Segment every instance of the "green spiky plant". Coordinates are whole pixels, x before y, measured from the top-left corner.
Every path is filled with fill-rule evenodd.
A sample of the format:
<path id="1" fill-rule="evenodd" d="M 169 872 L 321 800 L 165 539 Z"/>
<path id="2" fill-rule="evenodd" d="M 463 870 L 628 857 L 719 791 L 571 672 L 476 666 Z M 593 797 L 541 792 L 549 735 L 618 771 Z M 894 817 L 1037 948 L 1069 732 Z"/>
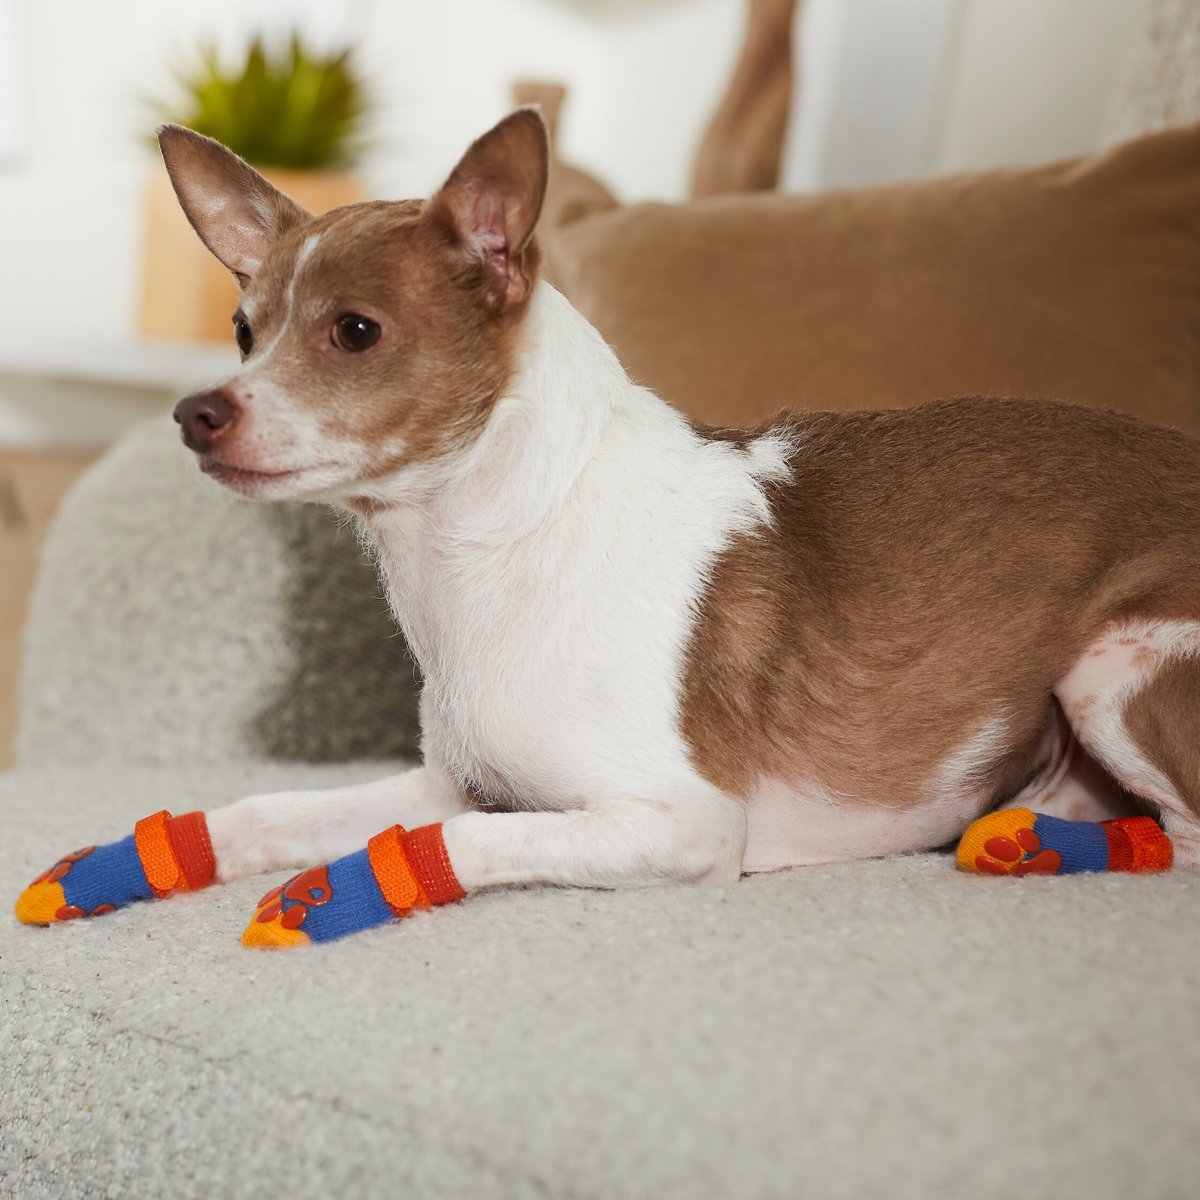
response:
<path id="1" fill-rule="evenodd" d="M 179 123 L 224 143 L 247 161 L 259 166 L 309 170 L 331 170 L 352 167 L 363 151 L 363 126 L 369 107 L 365 86 L 351 59 L 350 48 L 322 55 L 306 46 L 295 32 L 284 45 L 272 48 L 260 34 L 250 44 L 243 63 L 223 70 L 214 46 L 203 48 L 198 67 L 177 74 L 184 95 L 180 104 L 156 103 L 153 108 L 160 119 Z"/>

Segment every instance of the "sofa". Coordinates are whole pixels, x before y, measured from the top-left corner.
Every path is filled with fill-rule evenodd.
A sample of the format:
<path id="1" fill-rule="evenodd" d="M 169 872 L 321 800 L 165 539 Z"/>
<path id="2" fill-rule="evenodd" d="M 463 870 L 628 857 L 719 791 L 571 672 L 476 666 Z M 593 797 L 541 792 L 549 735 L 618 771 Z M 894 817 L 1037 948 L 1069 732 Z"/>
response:
<path id="1" fill-rule="evenodd" d="M 25 1198 L 191 1196 L 596 1198 L 1044 1196 L 1151 1200 L 1195 1196 L 1200 1172 L 1200 1041 L 1195 1034 L 1200 977 L 1200 872 L 995 880 L 960 874 L 946 850 L 745 878 L 733 887 L 602 891 L 519 888 L 494 891 L 320 948 L 273 955 L 244 950 L 238 936 L 273 875 L 43 930 L 0 920 L 0 1053 L 5 1091 L 0 1127 L 0 1195 Z M 16 768 L 0 778 L 0 885 L 11 896 L 66 849 L 122 836 L 147 812 L 216 807 L 248 793 L 374 779 L 416 760 L 415 676 L 366 557 L 348 529 L 322 508 L 250 506 L 200 478 L 166 414 L 132 433 L 94 465 L 68 497 L 46 545 L 27 632 Z M 569 229 L 586 221 L 632 219 L 600 185 L 580 173 L 585 200 L 547 212 L 548 263 L 587 311 L 597 276 L 573 258 Z M 760 152 L 743 163 L 744 178 L 767 188 L 781 135 L 770 111 L 748 106 Z M 697 204 L 737 204 L 712 149 L 699 157 Z M 753 20 L 736 81 L 787 68 L 786 56 L 765 55 Z M 1177 423 L 1188 425 L 1191 359 L 1151 355 L 1178 385 Z M 1184 351 L 1200 343 L 1195 295 L 1170 293 Z M 712 136 L 737 136 L 737 88 Z M 1190 254 L 1200 229 L 1181 218 L 1171 236 Z M 1169 134 L 1173 154 L 1192 155 L 1188 134 Z M 750 9 L 780 23 L 780 4 Z"/>

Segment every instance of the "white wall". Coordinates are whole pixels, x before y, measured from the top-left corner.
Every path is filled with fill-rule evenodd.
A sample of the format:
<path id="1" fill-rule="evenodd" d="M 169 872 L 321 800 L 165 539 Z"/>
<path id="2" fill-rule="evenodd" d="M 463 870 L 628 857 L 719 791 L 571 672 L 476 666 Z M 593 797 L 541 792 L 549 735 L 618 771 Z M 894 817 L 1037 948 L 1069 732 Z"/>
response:
<path id="1" fill-rule="evenodd" d="M 25 90 L 18 47 L 18 32 L 16 0 L 0 0 L 0 162 L 12 157 L 22 149 L 21 133 L 25 115 L 21 109 L 21 101 Z"/>
<path id="2" fill-rule="evenodd" d="M 469 142 L 508 110 L 510 81 L 525 74 L 564 80 L 572 85 L 563 146 L 593 164 L 621 193 L 632 196 L 682 196 L 694 146 L 731 63 L 742 18 L 738 0 L 660 0 L 635 6 L 580 3 L 577 8 L 548 0 L 94 0 L 47 0 L 19 5 L 18 32 L 26 49 L 27 154 L 0 167 L 0 347 L 48 335 L 106 341 L 122 337 L 133 319 L 141 187 L 146 171 L 160 168 L 142 138 L 152 124 L 140 101 L 163 90 L 169 69 L 201 37 L 219 33 L 223 45 L 239 44 L 248 29 L 289 17 L 325 38 L 362 37 L 364 65 L 376 82 L 380 106 L 376 148 L 364 171 L 376 194 L 393 197 L 425 194 L 440 181 Z"/>
<path id="3" fill-rule="evenodd" d="M 862 184 L 999 165 L 1049 161 L 1096 147 L 1122 59 L 1142 18 L 1148 0 L 809 0 L 795 42 L 804 71 L 794 103 L 785 184 L 798 189 Z"/>
<path id="4" fill-rule="evenodd" d="M 1147 0 L 967 0 L 933 166 L 939 170 L 968 170 L 1004 163 L 1037 162 L 1067 156 L 1098 143 L 1122 58 L 1142 21 Z"/>
<path id="5" fill-rule="evenodd" d="M 226 47 L 241 43 L 249 29 L 290 18 L 324 39 L 362 38 L 364 65 L 376 81 L 380 106 L 376 148 L 364 171 L 371 187 L 383 196 L 421 195 L 437 184 L 466 144 L 508 108 L 508 83 L 521 75 L 564 80 L 572 88 L 564 123 L 564 152 L 592 167 L 626 199 L 683 196 L 695 144 L 732 65 L 742 22 L 741 0 L 102 0 L 0 0 L 16 16 L 27 116 L 22 156 L 0 164 L 0 350 L 66 337 L 108 343 L 128 335 L 134 313 L 141 186 L 156 160 L 141 139 L 149 125 L 141 99 L 162 92 L 169 70 L 202 37 L 217 34 Z M 797 33 L 804 64 L 784 181 L 795 188 L 828 186 L 1076 152 L 1094 144 L 1119 55 L 1145 0 L 809 0 Z"/>

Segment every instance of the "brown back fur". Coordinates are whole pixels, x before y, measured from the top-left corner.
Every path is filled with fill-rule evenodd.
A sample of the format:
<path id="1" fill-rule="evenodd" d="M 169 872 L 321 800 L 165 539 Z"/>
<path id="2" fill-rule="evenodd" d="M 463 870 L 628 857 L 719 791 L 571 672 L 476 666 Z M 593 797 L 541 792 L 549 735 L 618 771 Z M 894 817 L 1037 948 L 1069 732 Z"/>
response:
<path id="1" fill-rule="evenodd" d="M 762 428 L 784 429 L 797 444 L 792 482 L 768 486 L 776 528 L 739 539 L 717 564 L 689 653 L 682 727 L 701 771 L 721 787 L 743 795 L 759 774 L 816 783 L 830 794 L 898 806 L 914 803 L 946 757 L 998 715 L 1007 721 L 1007 742 L 985 774 L 997 797 L 1013 792 L 1031 771 L 1033 751 L 1050 717 L 1053 687 L 1102 627 L 1126 616 L 1200 619 L 1200 443 L 1116 414 L 1033 401 L 937 402 L 904 412 L 787 414 Z"/>

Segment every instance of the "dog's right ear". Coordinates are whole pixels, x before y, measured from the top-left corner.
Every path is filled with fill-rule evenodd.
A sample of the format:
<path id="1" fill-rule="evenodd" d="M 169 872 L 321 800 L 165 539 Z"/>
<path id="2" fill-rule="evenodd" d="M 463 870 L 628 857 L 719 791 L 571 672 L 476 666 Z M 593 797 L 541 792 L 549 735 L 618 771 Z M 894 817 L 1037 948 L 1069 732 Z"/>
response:
<path id="1" fill-rule="evenodd" d="M 527 253 L 547 188 L 549 163 L 548 132 L 537 111 L 525 108 L 511 114 L 472 144 L 438 193 L 430 200 L 430 210 L 469 258 L 481 267 L 487 291 L 496 308 L 506 309 L 529 298 L 537 257 Z"/>
<path id="2" fill-rule="evenodd" d="M 273 241 L 284 231 L 310 219 L 312 215 L 272 185 L 234 153 L 216 141 L 181 126 L 168 124 L 157 129 L 159 144 L 173 188 L 187 218 L 205 245 L 245 288 L 265 258 Z"/>

